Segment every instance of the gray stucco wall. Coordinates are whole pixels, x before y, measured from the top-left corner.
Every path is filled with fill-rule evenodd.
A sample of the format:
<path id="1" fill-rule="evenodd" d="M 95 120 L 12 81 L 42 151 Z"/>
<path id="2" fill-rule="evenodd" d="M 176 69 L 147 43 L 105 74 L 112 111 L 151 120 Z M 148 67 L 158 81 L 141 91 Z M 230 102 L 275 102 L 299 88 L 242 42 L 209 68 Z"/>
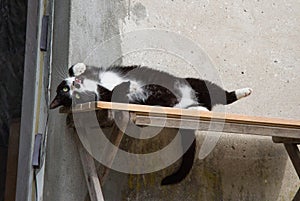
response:
<path id="1" fill-rule="evenodd" d="M 283 2 L 271 1 L 213 1 L 195 1 L 191 0 L 183 1 L 127 1 L 129 12 L 125 22 L 121 24 L 122 33 L 126 33 L 150 29 L 162 30 L 170 32 L 170 36 L 177 34 L 181 36 L 183 41 L 186 37 L 201 48 L 210 58 L 216 71 L 214 75 L 220 79 L 224 88 L 231 90 L 243 87 L 253 87 L 254 93 L 248 98 L 226 107 L 226 112 L 251 115 L 299 119 L 299 103 L 300 91 L 296 90 L 299 83 L 299 61 L 297 57 L 299 53 L 299 48 L 296 44 L 299 39 L 299 23 L 295 19 L 299 18 L 300 3 L 291 0 Z M 138 188 L 129 189 L 128 200 L 236 200 L 291 200 L 299 185 L 298 179 L 292 166 L 282 146 L 273 144 L 270 138 L 245 136 L 233 136 L 229 134 L 223 134 L 213 152 L 203 160 L 198 159 L 189 178 L 177 186 L 164 188 L 157 188 L 158 183 L 152 186 L 138 177 L 132 178 Z M 123 59 L 124 64 L 139 63 L 168 71 L 180 76 L 203 77 L 209 79 L 215 79 L 205 74 L 206 67 L 190 65 L 190 57 L 181 58 L 182 55 L 173 55 L 168 52 L 140 51 L 126 55 Z M 199 147 L 203 144 L 204 134 L 199 133 L 198 137 Z M 179 43 L 174 40 L 174 47 Z M 127 50 L 125 44 L 122 49 Z M 186 45 L 184 48 L 189 51 Z"/>
<path id="2" fill-rule="evenodd" d="M 95 61 L 88 60 L 90 64 L 106 66 L 112 64 L 110 59 L 104 60 L 111 55 L 114 58 L 120 58 L 121 52 L 119 35 L 118 19 L 125 15 L 122 2 L 116 1 L 79 1 L 55 1 L 54 8 L 53 52 L 51 97 L 54 97 L 55 93 L 56 87 L 67 74 L 68 66 L 77 62 L 83 62 L 86 58 L 90 58 Z M 66 115 L 58 114 L 58 110 L 50 111 L 48 142 L 47 149 L 45 179 L 44 196 L 44 200 L 70 201 L 83 200 L 87 197 L 87 190 L 80 161 L 75 142 L 73 137 L 74 133 L 70 132 L 66 127 Z M 107 55 L 101 54 L 97 54 L 97 51 L 102 51 L 97 49 L 95 45 L 101 43 L 114 35 L 117 36 L 107 51 Z M 87 57 L 93 50 L 96 51 L 93 57 Z M 116 9 L 119 10 L 118 14 L 114 13 Z M 121 63 L 118 60 L 113 62 Z M 115 196 L 119 196 L 116 200 L 120 199 L 120 195 Z M 110 185 L 108 191 L 112 189 Z"/>
<path id="3" fill-rule="evenodd" d="M 226 107 L 226 112 L 252 115 L 299 119 L 299 103 L 300 91 L 296 90 L 299 83 L 299 62 L 297 58 L 300 50 L 297 44 L 299 40 L 299 15 L 300 5 L 297 1 L 288 0 L 284 2 L 266 1 L 245 2 L 231 0 L 225 1 L 160 1 L 156 0 L 142 1 L 91 1 L 85 2 L 75 0 L 71 1 L 56 1 L 55 18 L 53 64 L 53 86 L 57 85 L 59 72 L 66 72 L 68 64 L 84 61 L 87 63 L 106 66 L 116 61 L 121 55 L 123 64 L 142 64 L 170 72 L 180 76 L 202 77 L 222 82 L 225 89 L 233 90 L 237 88 L 250 87 L 254 89 L 254 93 L 248 98 Z M 270 138 L 245 136 L 233 136 L 229 134 L 222 134 L 215 149 L 203 160 L 195 159 L 195 164 L 191 173 L 187 179 L 178 185 L 169 187 L 160 187 L 159 184 L 164 175 L 173 170 L 175 166 L 155 173 L 144 175 L 127 175 L 112 171 L 108 181 L 104 187 L 104 195 L 107 200 L 255 200 L 291 200 L 299 185 L 297 176 L 285 151 L 281 145 L 273 144 Z M 84 200 L 87 192 L 72 134 L 65 129 L 65 116 L 53 111 L 48 145 L 45 190 L 45 200 Z M 149 29 L 162 30 L 171 34 L 174 45 L 168 48 L 161 46 L 159 52 L 145 49 L 133 52 L 128 51 L 128 40 L 134 46 L 136 41 L 126 39 L 127 33 L 135 33 L 135 31 Z M 207 54 L 214 66 L 214 75 L 201 71 L 201 66 L 193 66 L 189 59 L 170 53 L 179 49 L 187 49 L 189 46 L 176 47 L 180 41 L 174 39 L 188 40 L 201 47 L 199 51 L 192 54 Z M 198 147 L 202 146 L 205 134 L 198 133 Z M 135 144 L 136 151 L 146 148 Z M 71 5 L 70 14 L 65 10 Z M 169 39 L 161 38 L 162 44 Z M 145 40 L 151 39 L 151 33 Z M 124 34 L 120 38 L 117 34 Z M 104 51 L 103 47 L 110 47 Z M 156 37 L 151 41 L 157 41 Z"/>

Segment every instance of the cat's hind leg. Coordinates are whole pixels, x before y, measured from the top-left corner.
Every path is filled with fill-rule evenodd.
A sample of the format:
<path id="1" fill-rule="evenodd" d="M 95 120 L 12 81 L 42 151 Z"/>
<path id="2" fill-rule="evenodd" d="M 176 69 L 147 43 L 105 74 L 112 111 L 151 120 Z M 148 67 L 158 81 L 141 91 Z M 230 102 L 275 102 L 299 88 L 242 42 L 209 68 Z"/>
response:
<path id="1" fill-rule="evenodd" d="M 234 91 L 230 92 L 227 92 L 226 90 L 226 102 L 227 100 L 226 104 L 230 104 L 242 98 L 249 96 L 252 92 L 253 90 L 250 88 L 241 88 L 243 89 L 238 89 Z"/>
<path id="2" fill-rule="evenodd" d="M 238 100 L 245 97 L 249 96 L 252 92 L 253 90 L 250 88 L 241 88 L 243 89 L 239 89 L 235 90 L 235 93 L 236 97 Z"/>

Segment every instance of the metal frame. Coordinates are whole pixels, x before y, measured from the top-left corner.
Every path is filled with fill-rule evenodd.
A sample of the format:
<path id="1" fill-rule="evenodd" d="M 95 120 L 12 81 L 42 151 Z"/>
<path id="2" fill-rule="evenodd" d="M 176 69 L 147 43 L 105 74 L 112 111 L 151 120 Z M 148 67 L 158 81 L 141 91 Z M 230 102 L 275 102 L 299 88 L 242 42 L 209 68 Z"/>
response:
<path id="1" fill-rule="evenodd" d="M 43 189 L 43 171 L 38 172 L 41 174 L 39 181 L 34 178 L 34 169 L 32 165 L 32 159 L 35 135 L 39 132 L 42 133 L 45 140 L 47 127 L 46 129 L 48 110 L 47 110 L 49 75 L 49 68 L 52 51 L 51 50 L 52 29 L 51 28 L 52 24 L 53 0 L 41 0 L 37 1 L 33 0 L 28 0 L 27 14 L 26 37 L 25 59 L 24 66 L 23 92 L 21 122 L 19 147 L 18 166 L 16 193 L 16 201 L 31 201 L 33 198 L 32 193 L 36 191 L 35 186 L 39 186 Z M 47 23 L 48 31 L 44 29 L 44 33 L 41 28 L 43 16 L 50 13 L 49 24 Z M 41 37 L 44 37 L 44 43 L 46 42 L 49 48 L 42 51 L 40 50 Z M 42 189 L 39 189 L 39 192 L 36 192 L 38 196 L 37 201 L 41 197 Z M 34 181 L 42 183 L 40 185 L 34 185 Z M 45 144 L 43 144 L 41 149 L 44 149 Z"/>

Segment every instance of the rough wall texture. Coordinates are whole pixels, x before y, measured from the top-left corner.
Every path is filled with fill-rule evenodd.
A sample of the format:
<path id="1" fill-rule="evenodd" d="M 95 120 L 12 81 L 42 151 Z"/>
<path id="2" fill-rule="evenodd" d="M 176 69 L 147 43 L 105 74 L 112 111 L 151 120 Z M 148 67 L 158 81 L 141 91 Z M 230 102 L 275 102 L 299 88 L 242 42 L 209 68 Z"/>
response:
<path id="1" fill-rule="evenodd" d="M 227 112 L 264 116 L 291 118 L 300 118 L 299 105 L 300 90 L 296 90 L 299 83 L 299 47 L 296 43 L 299 39 L 299 17 L 300 2 L 290 0 L 282 2 L 274 1 L 197 1 L 191 0 L 145 1 L 133 0 L 127 1 L 128 11 L 125 23 L 121 23 L 123 33 L 132 32 L 143 29 L 162 29 L 189 38 L 203 50 L 211 59 L 224 87 L 230 90 L 248 86 L 254 89 L 254 93 L 250 97 L 232 105 L 226 107 Z M 224 134 L 211 154 L 203 160 L 196 159 L 196 163 L 190 176 L 178 186 L 162 188 L 142 181 L 141 176 L 134 178 L 137 188 L 130 188 L 126 195 L 129 200 L 247 200 L 290 200 L 298 187 L 297 177 L 289 159 L 281 145 L 274 145 L 269 138 L 228 135 Z M 201 71 L 201 66 L 196 67 L 201 72 L 195 75 L 194 71 L 195 67 L 188 64 L 188 60 L 183 62 L 182 58 L 165 53 L 149 51 L 142 51 L 130 54 L 123 59 L 124 63 L 141 63 L 172 72 L 180 76 L 205 77 L 205 72 Z M 199 133 L 198 141 L 200 146 L 203 141 L 203 135 Z"/>
<path id="2" fill-rule="evenodd" d="M 190 54 L 207 54 L 214 65 L 214 74 L 227 90 L 249 86 L 254 89 L 254 93 L 248 98 L 226 107 L 227 112 L 253 115 L 292 118 L 299 118 L 299 103 L 300 91 L 296 90 L 299 83 L 299 61 L 297 57 L 299 53 L 299 21 L 300 2 L 289 0 L 280 2 L 274 1 L 212 1 L 172 0 L 162 1 L 156 0 L 82 1 L 72 0 L 71 7 L 69 55 L 69 64 L 81 61 L 91 64 L 106 65 L 113 63 L 122 55 L 123 64 L 142 64 L 170 72 L 180 76 L 203 77 L 213 81 L 213 75 L 202 71 L 202 66 L 191 65 L 190 60 L 172 52 L 181 49 L 176 45 L 182 41 L 176 39 L 191 41 L 201 47 L 201 53 L 190 50 Z M 173 166 L 165 170 L 145 175 L 128 175 L 112 171 L 108 181 L 104 187 L 104 195 L 107 200 L 192 200 L 267 200 L 291 200 L 298 187 L 296 174 L 282 146 L 272 143 L 270 138 L 242 136 L 233 136 L 229 134 L 223 134 L 214 150 L 204 160 L 196 159 L 193 169 L 188 178 L 178 185 L 167 187 L 159 186 L 162 177 L 177 167 Z M 60 128 L 51 134 L 65 133 L 54 137 L 50 145 L 52 158 L 55 162 L 55 178 L 63 180 L 66 188 L 62 188 L 61 184 L 51 187 L 49 198 L 59 197 L 54 200 L 81 200 L 87 195 L 77 154 L 72 143 L 66 143 L 70 137 Z M 174 42 L 174 48 L 166 49 L 144 49 L 129 52 L 126 34 L 145 29 L 163 30 L 171 34 L 169 38 L 162 38 L 162 42 Z M 204 133 L 198 133 L 198 148 L 203 143 Z M 135 145 L 137 150 L 146 149 L 149 145 L 141 146 Z M 133 46 L 139 45 L 140 41 L 135 41 L 130 37 Z M 108 46 L 100 45 L 104 41 L 108 41 Z M 60 155 L 64 154 L 58 161 L 55 155 Z M 59 66 L 64 72 L 67 66 Z M 58 196 L 52 197 L 51 192 Z M 62 121 L 63 117 L 55 121 Z M 118 33 L 125 34 L 119 37 Z M 108 40 L 114 36 L 114 40 Z"/>

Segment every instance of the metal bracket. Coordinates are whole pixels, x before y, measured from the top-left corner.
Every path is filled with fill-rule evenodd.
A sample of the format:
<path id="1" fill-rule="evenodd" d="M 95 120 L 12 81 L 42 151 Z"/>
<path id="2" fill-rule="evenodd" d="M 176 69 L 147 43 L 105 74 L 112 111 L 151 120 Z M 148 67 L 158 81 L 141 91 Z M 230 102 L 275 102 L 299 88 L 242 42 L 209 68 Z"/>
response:
<path id="1" fill-rule="evenodd" d="M 33 168 L 38 169 L 40 169 L 42 162 L 41 163 L 42 158 L 41 155 L 41 150 L 43 135 L 41 134 L 37 134 L 36 136 L 35 134 L 35 138 L 33 154 L 32 164 Z"/>
<path id="2" fill-rule="evenodd" d="M 44 17 L 43 15 L 42 22 L 41 32 L 40 45 L 40 50 L 43 51 L 47 51 L 48 43 L 47 45 L 48 41 L 48 30 L 49 16 L 45 15 Z"/>

